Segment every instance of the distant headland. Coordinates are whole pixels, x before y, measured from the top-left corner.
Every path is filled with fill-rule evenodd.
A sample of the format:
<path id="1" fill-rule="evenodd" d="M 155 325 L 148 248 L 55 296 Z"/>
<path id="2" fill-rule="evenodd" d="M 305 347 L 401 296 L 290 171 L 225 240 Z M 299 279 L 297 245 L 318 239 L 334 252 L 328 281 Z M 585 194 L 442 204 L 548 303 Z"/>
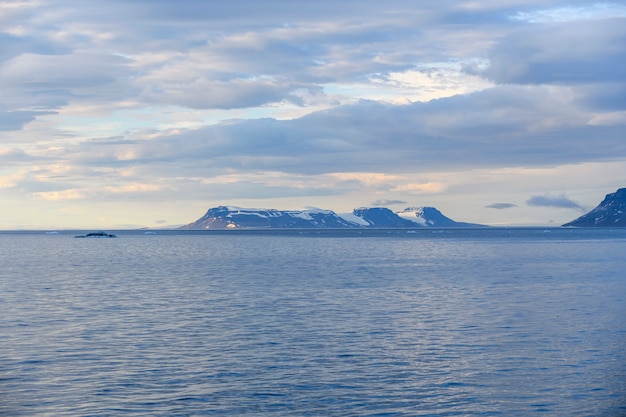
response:
<path id="1" fill-rule="evenodd" d="M 607 194 L 602 202 L 592 210 L 580 217 L 563 225 L 563 227 L 626 227 L 626 188 L 621 188 L 613 193 Z"/>

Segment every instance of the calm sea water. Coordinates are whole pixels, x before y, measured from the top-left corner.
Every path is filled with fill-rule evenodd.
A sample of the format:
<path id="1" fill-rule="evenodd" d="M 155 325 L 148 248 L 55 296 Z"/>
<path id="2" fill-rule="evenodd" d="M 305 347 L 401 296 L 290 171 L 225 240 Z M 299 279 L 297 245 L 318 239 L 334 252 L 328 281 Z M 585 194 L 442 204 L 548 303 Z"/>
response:
<path id="1" fill-rule="evenodd" d="M 118 232 L 118 239 L 73 239 L 74 233 L 0 233 L 0 414 L 10 416 L 573 416 L 626 416 L 626 230 L 522 229 L 477 230 L 368 231 L 162 232 L 152 236 L 137 232 Z"/>

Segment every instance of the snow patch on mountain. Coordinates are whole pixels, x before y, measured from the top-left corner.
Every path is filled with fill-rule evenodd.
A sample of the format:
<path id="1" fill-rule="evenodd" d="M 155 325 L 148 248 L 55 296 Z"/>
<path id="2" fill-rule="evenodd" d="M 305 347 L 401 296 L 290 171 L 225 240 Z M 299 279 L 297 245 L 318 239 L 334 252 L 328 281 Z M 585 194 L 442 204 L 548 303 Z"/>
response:
<path id="1" fill-rule="evenodd" d="M 421 226 L 425 227 L 432 223 L 432 221 L 429 222 L 424 216 L 424 211 L 422 207 L 410 207 L 396 213 L 398 216 L 405 219 L 416 223 Z"/>
<path id="2" fill-rule="evenodd" d="M 355 212 L 350 212 L 352 213 L 340 213 L 338 214 L 340 217 L 348 222 L 353 223 L 360 226 L 368 226 L 371 224 L 361 217 L 353 213 Z"/>

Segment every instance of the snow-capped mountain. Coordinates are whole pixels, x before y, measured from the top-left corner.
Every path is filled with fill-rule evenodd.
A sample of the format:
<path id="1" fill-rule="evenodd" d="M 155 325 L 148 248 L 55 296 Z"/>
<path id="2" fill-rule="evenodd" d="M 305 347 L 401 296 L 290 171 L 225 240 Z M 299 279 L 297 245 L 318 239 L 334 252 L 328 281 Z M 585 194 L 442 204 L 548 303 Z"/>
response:
<path id="1" fill-rule="evenodd" d="M 452 227 L 483 227 L 483 225 L 470 223 L 460 222 L 455 221 L 447 217 L 434 207 L 409 207 L 397 213 L 399 217 L 409 220 L 425 227 L 435 227 L 439 228 Z"/>
<path id="2" fill-rule="evenodd" d="M 388 228 L 413 228 L 421 226 L 414 222 L 404 219 L 394 212 L 387 208 L 367 208 L 364 207 L 355 209 L 352 213 L 357 219 L 361 219 L 361 224 L 367 227 Z"/>
<path id="3" fill-rule="evenodd" d="M 273 209 L 257 209 L 222 206 L 209 209 L 203 217 L 181 228 L 188 229 L 228 229 L 251 228 L 336 228 L 355 227 L 354 223 L 348 222 L 329 210 L 295 210 L 281 211 Z"/>
<path id="4" fill-rule="evenodd" d="M 626 188 L 620 188 L 615 193 L 607 194 L 602 202 L 592 210 L 584 215 L 574 220 L 563 225 L 565 227 L 626 227 Z"/>
<path id="5" fill-rule="evenodd" d="M 466 223 L 456 222 L 448 218 L 432 207 L 414 208 L 408 208 L 398 213 L 394 212 L 387 208 L 357 208 L 351 213 L 339 215 L 330 210 L 313 209 L 307 210 L 291 210 L 257 209 L 223 206 L 209 209 L 205 215 L 196 221 L 180 228 L 183 229 L 235 229 L 254 228 L 258 229 L 269 228 L 405 228 L 432 227 L 480 227 L 481 225 Z"/>

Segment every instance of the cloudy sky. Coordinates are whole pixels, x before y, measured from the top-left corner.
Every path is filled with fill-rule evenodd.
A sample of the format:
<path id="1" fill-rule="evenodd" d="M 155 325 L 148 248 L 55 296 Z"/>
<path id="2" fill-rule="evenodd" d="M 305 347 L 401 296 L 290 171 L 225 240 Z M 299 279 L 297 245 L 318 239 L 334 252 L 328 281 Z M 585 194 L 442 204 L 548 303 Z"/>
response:
<path id="1" fill-rule="evenodd" d="M 110 0 L 95 2 L 68 0 L 2 0 L 0 12 L 0 229 L 168 227 L 192 222 L 216 205 L 286 209 L 318 207 L 342 213 L 361 206 L 385 206 L 397 211 L 409 206 L 434 206 L 453 219 L 495 225 L 558 225 L 576 218 L 599 203 L 606 194 L 626 186 L 626 3 L 552 0 L 404 1 L 355 0 L 302 2 L 267 0 L 198 1 L 194 0 Z"/>

